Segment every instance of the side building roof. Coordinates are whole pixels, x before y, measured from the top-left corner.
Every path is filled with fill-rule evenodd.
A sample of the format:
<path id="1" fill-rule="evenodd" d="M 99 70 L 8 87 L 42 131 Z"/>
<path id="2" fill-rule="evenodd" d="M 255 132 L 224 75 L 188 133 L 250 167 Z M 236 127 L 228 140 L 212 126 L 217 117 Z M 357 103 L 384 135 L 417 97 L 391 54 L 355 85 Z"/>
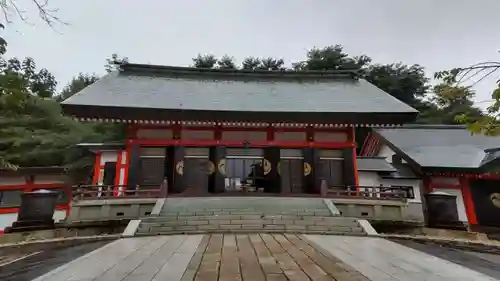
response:
<path id="1" fill-rule="evenodd" d="M 359 156 L 357 158 L 357 167 L 358 171 L 363 172 L 375 172 L 379 174 L 381 178 L 392 179 L 418 179 L 418 178 L 408 165 L 404 164 L 389 163 L 384 157 L 371 156 L 367 157 Z"/>
<path id="2" fill-rule="evenodd" d="M 396 152 L 400 153 L 407 162 L 415 164 L 424 169 L 458 169 L 467 170 L 482 169 L 485 165 L 497 160 L 500 155 L 496 148 L 500 147 L 500 137 L 496 137 L 480 135 L 474 135 L 463 126 L 437 125 L 407 125 L 400 128 L 375 129 L 375 133 L 378 134 L 383 142 Z"/>
<path id="3" fill-rule="evenodd" d="M 350 71 L 325 72 L 321 71 L 275 71 L 206 69 L 136 64 L 123 64 L 119 72 L 108 75 L 61 103 L 66 114 L 82 118 L 165 120 L 184 120 L 188 119 L 221 121 L 225 120 L 270 122 L 333 123 L 399 124 L 413 121 L 419 112 L 370 83 L 358 77 L 356 72 Z"/>

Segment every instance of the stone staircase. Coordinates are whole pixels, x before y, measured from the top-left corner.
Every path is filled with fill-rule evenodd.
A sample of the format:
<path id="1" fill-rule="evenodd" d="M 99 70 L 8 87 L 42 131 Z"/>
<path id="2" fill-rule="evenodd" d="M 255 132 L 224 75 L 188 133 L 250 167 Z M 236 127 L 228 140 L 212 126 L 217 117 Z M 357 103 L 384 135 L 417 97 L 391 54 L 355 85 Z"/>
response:
<path id="1" fill-rule="evenodd" d="M 236 197 L 222 197 L 212 198 L 170 198 L 166 199 L 159 215 L 142 218 L 135 235 L 139 236 L 144 235 L 207 233 L 278 232 L 296 233 L 352 235 L 366 235 L 367 233 L 358 220 L 354 218 L 341 217 L 333 204 L 328 200 L 317 198 Z"/>

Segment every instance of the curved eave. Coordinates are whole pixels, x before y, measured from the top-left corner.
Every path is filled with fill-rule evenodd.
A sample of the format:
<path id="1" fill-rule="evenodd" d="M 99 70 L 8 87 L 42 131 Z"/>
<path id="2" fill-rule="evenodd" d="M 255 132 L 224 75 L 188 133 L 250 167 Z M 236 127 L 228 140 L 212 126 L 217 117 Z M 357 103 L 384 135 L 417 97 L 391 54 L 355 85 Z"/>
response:
<path id="1" fill-rule="evenodd" d="M 125 120 L 129 121 L 140 120 L 162 121 L 167 120 L 199 120 L 217 122 L 229 121 L 236 122 L 300 123 L 311 124 L 323 124 L 327 123 L 340 124 L 359 124 L 397 125 L 411 122 L 415 120 L 417 116 L 418 112 L 372 112 L 368 113 L 364 112 L 268 112 L 218 111 L 196 110 L 161 109 L 147 108 L 130 108 L 103 106 L 82 105 L 68 104 L 61 104 L 65 114 L 78 118 L 88 119 L 115 120 Z"/>

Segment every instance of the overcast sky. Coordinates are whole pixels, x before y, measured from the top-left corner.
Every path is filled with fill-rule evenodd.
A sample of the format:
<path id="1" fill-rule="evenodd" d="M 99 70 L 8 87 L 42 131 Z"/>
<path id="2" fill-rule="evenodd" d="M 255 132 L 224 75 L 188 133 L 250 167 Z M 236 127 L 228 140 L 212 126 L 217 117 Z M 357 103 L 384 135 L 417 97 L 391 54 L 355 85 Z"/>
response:
<path id="1" fill-rule="evenodd" d="M 58 16 L 70 25 L 57 27 L 60 33 L 55 32 L 35 18 L 36 14 L 30 14 L 32 26 L 16 21 L 3 32 L 9 44 L 8 55 L 20 57 L 30 56 L 34 58 L 38 66 L 48 68 L 63 86 L 78 72 L 93 72 L 102 73 L 105 58 L 115 52 L 130 58 L 131 62 L 190 66 L 192 57 L 199 53 L 211 53 L 217 55 L 230 54 L 240 62 L 246 56 L 262 56 L 283 57 L 287 63 L 304 59 L 306 51 L 312 47 L 340 44 L 352 55 L 367 54 L 379 63 L 403 62 L 407 64 L 417 63 L 426 67 L 429 77 L 434 71 L 467 65 L 486 60 L 500 60 L 500 16 L 500 0 L 260 0 L 156 0 L 142 1 L 120 0 L 49 0 L 52 7 L 59 9 Z M 494 78 L 477 87 L 477 101 L 489 99 Z M 19 4 L 28 10 L 36 10 L 29 0 L 18 0 Z"/>

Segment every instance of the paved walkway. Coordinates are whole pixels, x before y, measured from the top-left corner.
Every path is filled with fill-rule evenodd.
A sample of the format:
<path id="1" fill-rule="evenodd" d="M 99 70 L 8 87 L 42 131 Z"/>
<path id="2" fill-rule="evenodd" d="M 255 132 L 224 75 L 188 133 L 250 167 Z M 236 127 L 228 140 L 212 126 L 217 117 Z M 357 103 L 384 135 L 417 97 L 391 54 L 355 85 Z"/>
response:
<path id="1" fill-rule="evenodd" d="M 275 234 L 252 234 L 230 235 L 216 234 L 212 235 L 185 235 L 163 236 L 123 239 L 110 243 L 95 251 L 66 264 L 34 280 L 37 281 L 99 281 L 134 280 L 147 281 L 158 280 L 181 281 L 226 281 L 239 280 L 243 281 L 284 280 L 335 280 L 339 281 L 430 280 L 434 281 L 447 280 L 496 280 L 464 267 L 389 241 L 376 238 L 308 235 L 304 236 Z"/>
<path id="2" fill-rule="evenodd" d="M 360 272 L 372 280 L 380 281 L 409 280 L 456 281 L 461 280 L 466 281 L 475 281 L 498 280 L 451 262 L 401 245 L 381 238 L 369 238 L 357 237 L 305 235 L 308 239 L 325 249 L 331 254 L 336 256 L 346 263 L 351 265 Z"/>

